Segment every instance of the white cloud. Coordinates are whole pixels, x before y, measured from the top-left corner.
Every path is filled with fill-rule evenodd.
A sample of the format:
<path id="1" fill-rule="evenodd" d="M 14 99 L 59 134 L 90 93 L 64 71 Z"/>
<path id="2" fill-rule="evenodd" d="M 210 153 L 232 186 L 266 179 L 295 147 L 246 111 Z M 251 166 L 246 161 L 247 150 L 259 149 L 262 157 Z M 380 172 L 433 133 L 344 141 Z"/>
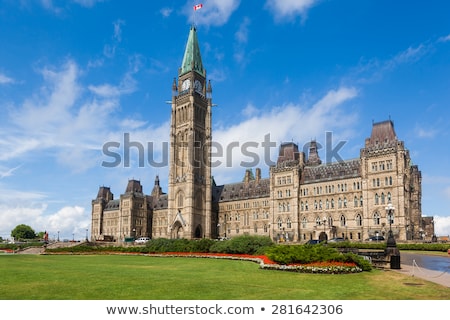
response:
<path id="1" fill-rule="evenodd" d="M 387 64 L 385 65 L 388 67 L 394 67 L 398 65 L 409 63 L 413 63 L 417 61 L 429 51 L 429 47 L 423 44 L 421 44 L 416 47 L 409 47 L 405 50 L 397 54 L 393 59 L 389 60 Z"/>
<path id="2" fill-rule="evenodd" d="M 85 239 L 86 229 L 90 231 L 90 213 L 86 212 L 85 208 L 78 206 L 66 206 L 53 213 L 48 214 L 48 208 L 47 204 L 42 204 L 34 206 L 30 204 L 17 206 L 7 205 L 0 203 L 0 219 L 2 223 L 0 227 L 0 236 L 3 238 L 10 238 L 10 233 L 18 224 L 26 224 L 33 228 L 34 232 L 48 231 L 51 238 L 56 237 L 58 230 L 62 241 L 64 237 L 70 240 L 73 236 L 77 239 Z"/>
<path id="3" fill-rule="evenodd" d="M 109 84 L 101 84 L 103 85 L 98 85 L 96 86 L 92 85 L 88 86 L 88 89 L 94 93 L 99 96 L 106 97 L 115 97 L 120 95 L 121 93 L 120 88 L 116 86 Z"/>
<path id="4" fill-rule="evenodd" d="M 438 130 L 434 129 L 428 129 L 421 127 L 416 127 L 415 130 L 416 133 L 419 138 L 433 138 L 438 134 Z"/>
<path id="5" fill-rule="evenodd" d="M 114 22 L 113 24 L 114 28 L 114 32 L 113 37 L 117 42 L 121 42 L 122 40 L 122 26 L 125 25 L 125 21 L 119 19 L 115 21 Z"/>
<path id="6" fill-rule="evenodd" d="M 59 231 L 61 236 L 67 238 L 73 234 L 77 234 L 77 238 L 85 238 L 85 231 L 87 228 L 90 232 L 90 219 L 89 217 L 90 213 L 85 212 L 85 208 L 78 206 L 66 206 L 54 213 L 46 216 L 40 216 L 36 221 L 37 227 L 41 230 L 47 230 L 50 235 L 55 232 Z"/>
<path id="7" fill-rule="evenodd" d="M 15 83 L 15 80 L 14 79 L 9 77 L 5 75 L 0 73 L 0 84 L 10 84 Z"/>
<path id="8" fill-rule="evenodd" d="M 84 7 L 88 7 L 89 8 L 94 6 L 98 3 L 104 2 L 106 0 L 73 0 L 73 2 L 78 4 Z"/>
<path id="9" fill-rule="evenodd" d="M 35 229 L 37 226 L 35 222 L 38 221 L 45 211 L 46 206 L 29 207 L 17 206 L 10 205 L 10 206 L 0 203 L 0 219 L 2 223 L 0 226 L 0 236 L 3 238 L 10 238 L 10 233 L 16 226 L 20 224 L 24 224 L 28 225 L 33 228 L 36 232 L 40 232 Z"/>
<path id="10" fill-rule="evenodd" d="M 172 14 L 173 10 L 174 9 L 168 8 L 162 8 L 160 11 L 161 15 L 164 17 L 168 17 Z"/>
<path id="11" fill-rule="evenodd" d="M 204 26 L 219 26 L 223 25 L 227 22 L 231 15 L 238 7 L 240 3 L 240 0 L 209 0 L 204 3 L 202 9 L 195 11 L 193 9 L 192 2 L 188 2 L 184 10 L 185 15 L 189 16 L 189 21 Z"/>
<path id="12" fill-rule="evenodd" d="M 275 161 L 280 143 L 294 140 L 306 143 L 312 138 L 324 136 L 326 131 L 339 130 L 341 135 L 349 135 L 343 131 L 349 130 L 356 119 L 356 115 L 351 115 L 347 112 L 342 112 L 341 104 L 353 99 L 359 94 L 355 88 L 343 87 L 336 90 L 331 90 L 310 107 L 307 107 L 292 103 L 275 107 L 267 112 L 256 112 L 253 106 L 247 107 L 248 114 L 253 116 L 237 124 L 227 127 L 220 127 L 215 129 L 213 138 L 216 145 L 220 145 L 219 149 L 214 146 L 212 163 L 222 163 L 217 167 L 213 167 L 213 173 L 217 180 L 225 183 L 235 181 L 236 177 L 242 175 L 245 170 L 244 166 L 267 168 L 269 164 L 266 160 Z M 276 143 L 276 147 L 263 148 L 263 141 L 267 142 L 270 135 L 270 142 Z M 339 138 L 339 132 L 334 132 L 334 138 Z M 253 153 L 249 157 L 248 152 Z M 300 150 L 304 147 L 299 145 Z"/>
<path id="13" fill-rule="evenodd" d="M 435 226 L 435 231 L 436 235 L 441 236 L 450 236 L 450 216 L 434 216 Z"/>
<path id="14" fill-rule="evenodd" d="M 450 41 L 450 33 L 449 35 L 441 37 L 438 39 L 438 42 L 446 42 Z"/>
<path id="15" fill-rule="evenodd" d="M 300 15 L 303 21 L 306 17 L 307 11 L 319 1 L 315 0 L 267 0 L 266 4 L 266 8 L 267 8 L 272 12 L 274 16 L 276 21 L 282 21 L 286 19 L 292 19 Z"/>
<path id="16" fill-rule="evenodd" d="M 245 60 L 246 54 L 245 50 L 245 46 L 248 41 L 249 26 L 251 22 L 251 20 L 247 17 L 245 17 L 241 23 L 238 30 L 235 34 L 236 43 L 235 45 L 234 52 L 234 56 L 235 60 L 239 63 L 241 63 Z"/>
<path id="17" fill-rule="evenodd" d="M 40 71 L 43 77 L 43 83 L 39 92 L 30 97 L 25 98 L 22 104 L 11 109 L 9 116 L 10 121 L 4 125 L 0 146 L 3 151 L 0 156 L 0 160 L 19 159 L 33 152 L 53 150 L 47 156 L 54 157 L 61 164 L 78 172 L 98 164 L 100 154 L 101 144 L 106 141 L 111 131 L 117 129 L 117 125 L 111 128 L 111 120 L 118 107 L 120 96 L 134 91 L 136 84 L 130 72 L 125 74 L 120 84 L 116 86 L 105 84 L 95 86 L 91 85 L 85 86 L 79 83 L 79 68 L 74 61 L 69 60 L 58 68 L 45 68 Z"/>
<path id="18" fill-rule="evenodd" d="M 105 44 L 103 48 L 103 55 L 108 58 L 114 58 L 116 53 L 117 46 L 121 43 L 122 39 L 122 26 L 125 25 L 125 21 L 121 20 L 122 19 L 117 19 L 117 20 L 113 22 L 113 28 L 112 43 Z"/>
<path id="19" fill-rule="evenodd" d="M 444 190 L 444 195 L 448 198 L 450 199 L 450 187 L 446 187 Z M 433 181 L 435 181 L 434 179 Z"/>
<path id="20" fill-rule="evenodd" d="M 21 167 L 21 165 L 20 165 L 13 168 L 2 168 L 4 167 L 0 166 L 0 178 L 1 179 L 12 176 L 14 171 L 15 171 Z"/>
<path id="21" fill-rule="evenodd" d="M 421 44 L 415 47 L 410 47 L 396 54 L 390 59 L 383 60 L 376 58 L 365 60 L 361 59 L 359 64 L 352 73 L 352 78 L 357 78 L 359 83 L 369 83 L 379 81 L 387 73 L 391 72 L 404 65 L 416 63 L 428 53 L 433 48 L 429 45 Z"/>

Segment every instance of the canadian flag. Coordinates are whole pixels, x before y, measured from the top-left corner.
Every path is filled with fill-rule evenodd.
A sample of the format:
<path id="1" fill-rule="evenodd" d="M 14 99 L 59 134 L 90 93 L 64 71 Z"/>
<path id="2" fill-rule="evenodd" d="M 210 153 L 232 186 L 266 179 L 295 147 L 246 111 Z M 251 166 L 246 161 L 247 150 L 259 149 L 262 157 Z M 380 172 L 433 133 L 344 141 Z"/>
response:
<path id="1" fill-rule="evenodd" d="M 194 11 L 201 9 L 203 6 L 203 4 L 196 4 L 198 5 L 194 5 L 193 10 L 194 8 Z"/>

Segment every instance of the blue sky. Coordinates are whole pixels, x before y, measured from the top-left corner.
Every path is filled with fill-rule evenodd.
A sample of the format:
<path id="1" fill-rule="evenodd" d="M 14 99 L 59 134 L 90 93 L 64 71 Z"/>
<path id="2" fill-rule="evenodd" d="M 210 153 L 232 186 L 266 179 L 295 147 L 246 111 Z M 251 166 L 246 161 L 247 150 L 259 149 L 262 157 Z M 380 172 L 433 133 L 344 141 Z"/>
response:
<path id="1" fill-rule="evenodd" d="M 450 152 L 448 141 L 450 137 L 450 2 L 446 1 L 411 2 L 393 1 L 281 0 L 204 0 L 202 9 L 193 12 L 194 1 L 34 0 L 0 0 L 0 199 L 0 236 L 6 239 L 17 224 L 26 223 L 38 231 L 48 230 L 52 238 L 59 230 L 61 238 L 84 238 L 87 227 L 90 231 L 90 207 L 100 185 L 110 186 L 117 197 L 123 192 L 129 179 L 140 179 L 146 193 L 150 194 L 156 174 L 160 176 L 163 189 L 167 191 L 167 166 L 157 167 L 148 165 L 148 155 L 144 155 L 146 165 L 140 168 L 136 149 L 131 152 L 130 165 L 107 168 L 101 164 L 113 160 L 101 151 L 106 142 L 124 143 L 124 134 L 147 147 L 149 142 L 153 143 L 154 161 L 163 160 L 161 153 L 169 137 L 171 86 L 181 64 L 190 25 L 196 23 L 203 63 L 213 87 L 213 140 L 225 147 L 238 144 L 227 157 L 217 157 L 222 165 L 212 169 L 217 184 L 240 181 L 246 171 L 239 163 L 250 159 L 238 149 L 247 143 L 259 146 L 250 150 L 260 158 L 254 167 L 260 167 L 265 177 L 269 174 L 261 145 L 267 135 L 278 145 L 283 141 L 295 141 L 301 147 L 313 139 L 324 145 L 327 131 L 332 133 L 332 148 L 344 142 L 337 154 L 344 159 L 357 158 L 374 121 L 393 120 L 398 137 L 405 142 L 414 163 L 418 165 L 423 177 L 422 211 L 425 216 L 435 215 L 437 235 L 450 235 Z M 270 158 L 275 161 L 277 148 L 271 148 Z M 319 156 L 326 158 L 323 148 Z"/>

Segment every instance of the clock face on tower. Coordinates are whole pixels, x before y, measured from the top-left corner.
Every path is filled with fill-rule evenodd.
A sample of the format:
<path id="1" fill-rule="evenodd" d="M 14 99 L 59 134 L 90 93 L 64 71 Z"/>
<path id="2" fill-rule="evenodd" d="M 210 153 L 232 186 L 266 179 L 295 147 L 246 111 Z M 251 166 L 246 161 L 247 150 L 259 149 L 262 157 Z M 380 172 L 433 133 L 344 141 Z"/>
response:
<path id="1" fill-rule="evenodd" d="M 200 81 L 199 80 L 195 80 L 194 85 L 195 90 L 200 93 L 202 93 L 202 85 Z"/>
<path id="2" fill-rule="evenodd" d="M 183 90 L 188 90 L 190 87 L 191 83 L 190 79 L 187 79 L 183 81 L 182 86 L 182 90 L 185 91 Z"/>

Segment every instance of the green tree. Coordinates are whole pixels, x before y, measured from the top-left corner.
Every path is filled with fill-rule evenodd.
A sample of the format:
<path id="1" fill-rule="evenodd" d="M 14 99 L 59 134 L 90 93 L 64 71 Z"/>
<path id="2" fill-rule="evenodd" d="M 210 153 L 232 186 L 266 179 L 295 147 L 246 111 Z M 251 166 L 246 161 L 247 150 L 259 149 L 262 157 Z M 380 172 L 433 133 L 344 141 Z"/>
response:
<path id="1" fill-rule="evenodd" d="M 11 236 L 15 238 L 16 239 L 34 239 L 36 236 L 35 232 L 30 226 L 23 224 L 21 224 L 17 226 L 11 231 Z"/>

